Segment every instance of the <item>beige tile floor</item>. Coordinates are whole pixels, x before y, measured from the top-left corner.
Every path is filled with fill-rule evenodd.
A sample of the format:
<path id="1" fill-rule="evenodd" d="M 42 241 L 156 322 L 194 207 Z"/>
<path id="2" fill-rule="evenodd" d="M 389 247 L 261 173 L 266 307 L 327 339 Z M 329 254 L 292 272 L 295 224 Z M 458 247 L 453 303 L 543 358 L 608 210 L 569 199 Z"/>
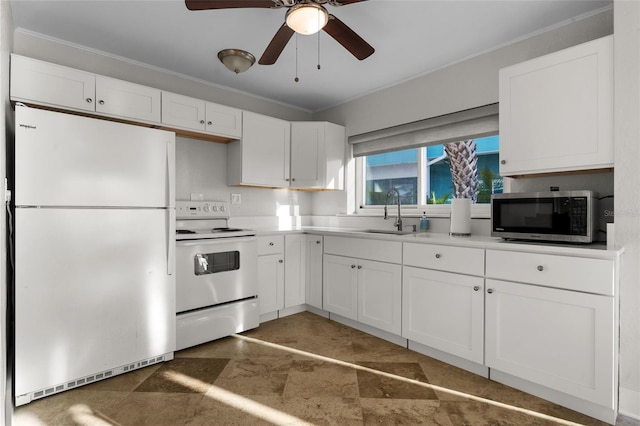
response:
<path id="1" fill-rule="evenodd" d="M 36 401 L 15 410 L 13 424 L 17 426 L 52 425 L 132 425 L 168 426 L 289 424 L 298 425 L 562 425 L 570 424 L 605 425 L 599 421 L 435 360 L 310 313 L 305 312 L 263 324 L 257 329 L 177 352 L 173 361 L 149 367 Z M 627 426 L 639 423 L 621 418 L 617 424 Z"/>

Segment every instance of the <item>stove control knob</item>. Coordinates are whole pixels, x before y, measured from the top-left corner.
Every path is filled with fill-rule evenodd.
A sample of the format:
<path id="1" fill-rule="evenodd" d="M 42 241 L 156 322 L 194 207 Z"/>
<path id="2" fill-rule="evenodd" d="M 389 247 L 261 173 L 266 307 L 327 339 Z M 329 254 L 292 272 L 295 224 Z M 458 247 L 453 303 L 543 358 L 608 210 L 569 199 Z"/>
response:
<path id="1" fill-rule="evenodd" d="M 219 208 L 215 205 L 214 204 L 212 209 L 215 213 L 218 209 Z"/>
<path id="2" fill-rule="evenodd" d="M 225 206 L 223 205 L 220 206 L 220 211 L 223 212 L 225 211 Z"/>
<path id="3" fill-rule="evenodd" d="M 207 204 L 206 203 L 203 207 L 203 210 L 206 212 L 208 212 L 210 209 L 209 205 Z"/>

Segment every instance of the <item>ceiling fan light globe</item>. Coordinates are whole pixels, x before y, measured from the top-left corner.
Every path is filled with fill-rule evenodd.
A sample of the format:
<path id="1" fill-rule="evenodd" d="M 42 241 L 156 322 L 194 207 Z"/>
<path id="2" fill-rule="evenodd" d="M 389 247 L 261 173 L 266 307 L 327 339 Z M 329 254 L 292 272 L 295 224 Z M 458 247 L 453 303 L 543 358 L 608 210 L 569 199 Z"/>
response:
<path id="1" fill-rule="evenodd" d="M 299 3 L 290 8 L 286 15 L 286 25 L 297 33 L 304 35 L 309 35 L 314 34 L 321 30 L 327 23 L 329 18 L 328 13 L 322 6 L 314 3 Z"/>
<path id="2" fill-rule="evenodd" d="M 255 57 L 251 53 L 238 49 L 224 49 L 218 53 L 218 58 L 225 66 L 229 70 L 238 74 L 247 70 L 255 63 Z"/>

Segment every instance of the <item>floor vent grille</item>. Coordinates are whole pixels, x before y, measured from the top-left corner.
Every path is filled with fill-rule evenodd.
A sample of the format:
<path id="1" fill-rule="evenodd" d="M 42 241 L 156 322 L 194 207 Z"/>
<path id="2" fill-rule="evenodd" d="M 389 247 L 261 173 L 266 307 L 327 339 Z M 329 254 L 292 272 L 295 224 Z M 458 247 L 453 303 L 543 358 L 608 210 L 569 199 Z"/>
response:
<path id="1" fill-rule="evenodd" d="M 141 360 L 135 363 L 96 373 L 89 376 L 78 378 L 68 382 L 32 392 L 24 395 L 16 396 L 16 406 L 24 405 L 34 400 L 67 390 L 98 381 L 154 364 L 173 359 L 173 353 L 169 353 L 157 356 L 147 359 Z"/>

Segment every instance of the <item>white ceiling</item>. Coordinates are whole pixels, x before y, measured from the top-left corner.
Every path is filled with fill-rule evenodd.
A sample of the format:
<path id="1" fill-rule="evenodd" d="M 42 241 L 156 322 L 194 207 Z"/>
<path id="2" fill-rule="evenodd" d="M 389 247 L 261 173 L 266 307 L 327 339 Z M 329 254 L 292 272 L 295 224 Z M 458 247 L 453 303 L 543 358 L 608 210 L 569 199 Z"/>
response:
<path id="1" fill-rule="evenodd" d="M 318 111 L 509 43 L 545 29 L 612 6 L 612 0 L 370 0 L 339 7 L 326 6 L 328 10 L 370 43 L 377 51 L 368 58 L 360 62 L 328 35 L 293 36 L 275 65 L 265 66 L 256 64 L 246 72 L 235 76 L 217 60 L 217 51 L 227 48 L 240 48 L 253 53 L 258 59 L 284 20 L 285 9 L 235 9 L 200 11 L 189 11 L 181 0 L 11 0 L 15 30 L 29 31 L 56 40 L 79 45 L 276 101 L 310 111 Z M 296 75 L 296 38 L 297 42 L 297 73 L 300 82 L 293 82 Z M 317 69 L 319 53 L 321 69 Z"/>

